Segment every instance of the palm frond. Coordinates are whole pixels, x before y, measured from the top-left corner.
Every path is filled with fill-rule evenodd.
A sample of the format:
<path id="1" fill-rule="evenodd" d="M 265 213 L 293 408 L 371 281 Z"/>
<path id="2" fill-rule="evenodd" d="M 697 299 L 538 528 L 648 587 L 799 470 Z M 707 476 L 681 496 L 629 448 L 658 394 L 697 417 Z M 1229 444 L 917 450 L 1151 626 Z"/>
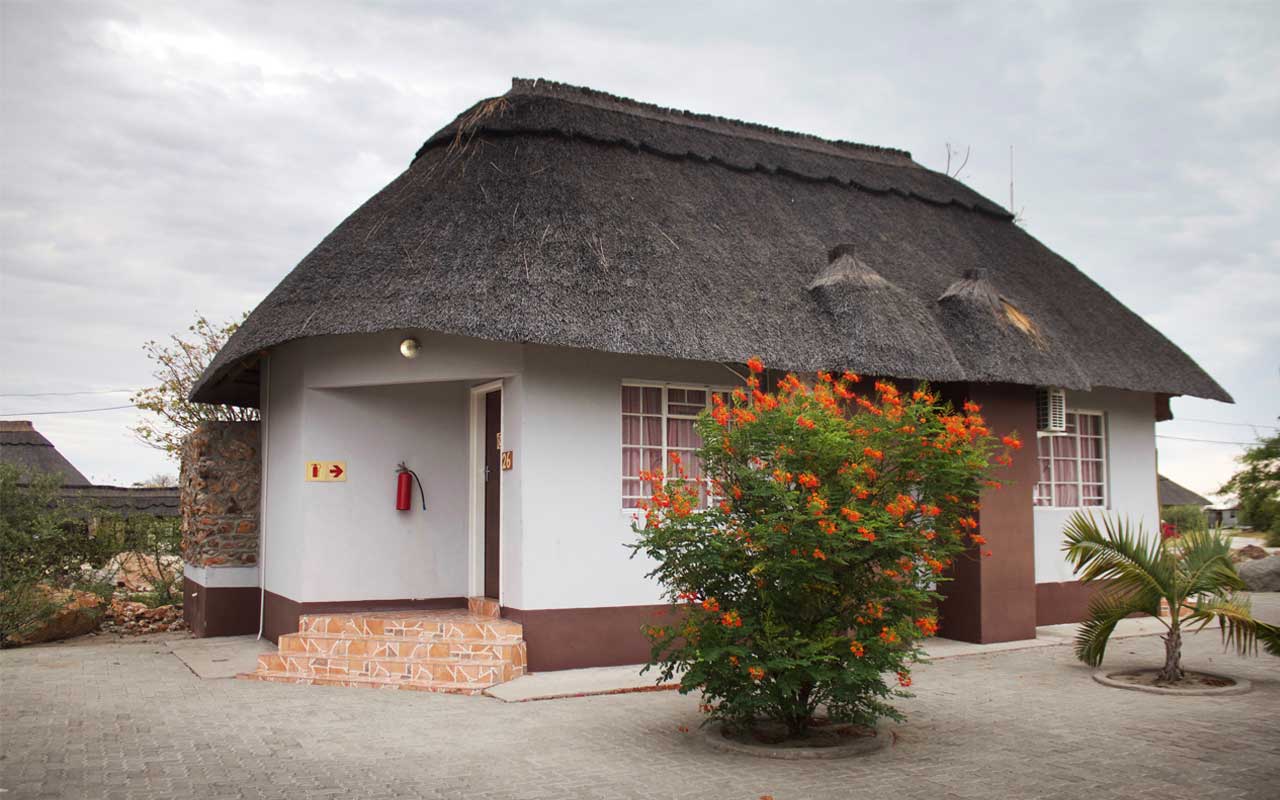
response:
<path id="1" fill-rule="evenodd" d="M 1157 537 L 1145 535 L 1140 526 L 1134 527 L 1127 519 L 1114 522 L 1103 514 L 1101 529 L 1091 513 L 1076 512 L 1069 518 L 1064 529 L 1064 551 L 1083 583 L 1104 579 L 1114 581 L 1117 588 L 1130 593 L 1154 590 L 1164 597 L 1172 593 L 1175 575 Z"/>
<path id="2" fill-rule="evenodd" d="M 1134 613 L 1158 613 L 1161 594 L 1153 590 L 1133 592 L 1117 590 L 1113 584 L 1092 596 L 1089 605 L 1089 619 L 1082 624 L 1074 642 L 1074 651 L 1077 658 L 1090 666 L 1099 666 L 1103 660 L 1110 636 L 1119 622 Z"/>
<path id="3" fill-rule="evenodd" d="M 1216 531 L 1195 531 L 1182 535 L 1177 544 L 1179 557 L 1178 564 L 1179 579 L 1183 597 L 1204 594 L 1222 595 L 1245 587 L 1230 559 L 1230 539 Z"/>
<path id="4" fill-rule="evenodd" d="M 1198 623 L 1197 631 L 1202 629 L 1216 618 L 1220 624 L 1224 646 L 1228 648 L 1234 647 L 1238 655 L 1247 655 L 1256 653 L 1258 642 L 1262 643 L 1265 650 L 1272 655 L 1280 656 L 1280 627 L 1259 621 L 1252 617 L 1250 600 L 1239 595 L 1233 594 L 1223 596 L 1206 598 L 1199 601 L 1186 619 L 1190 624 Z"/>

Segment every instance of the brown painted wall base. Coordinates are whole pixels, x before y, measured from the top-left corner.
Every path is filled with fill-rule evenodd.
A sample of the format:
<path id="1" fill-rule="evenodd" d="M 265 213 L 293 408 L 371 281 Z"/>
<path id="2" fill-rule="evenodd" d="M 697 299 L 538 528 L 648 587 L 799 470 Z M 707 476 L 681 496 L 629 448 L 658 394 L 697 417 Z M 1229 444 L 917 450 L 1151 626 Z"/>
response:
<path id="1" fill-rule="evenodd" d="M 1105 583 L 1086 584 L 1076 581 L 1070 582 L 1042 583 L 1036 584 L 1036 624 L 1040 626 L 1081 622 L 1088 618 L 1088 604 L 1093 595 L 1105 585 Z"/>
<path id="2" fill-rule="evenodd" d="M 183 612 L 184 620 L 194 636 L 201 638 L 207 637 L 240 635 L 256 633 L 258 628 L 260 590 L 256 587 L 208 588 L 188 578 L 184 578 L 183 599 Z"/>
<path id="3" fill-rule="evenodd" d="M 298 619 L 303 615 L 332 613 L 463 608 L 467 606 L 466 598 L 460 597 L 413 599 L 301 602 L 267 591 L 265 597 L 263 620 L 263 636 L 276 643 L 281 634 L 298 632 Z"/>
<path id="4" fill-rule="evenodd" d="M 650 643 L 641 630 L 647 625 L 669 621 L 670 605 L 645 605 L 617 607 L 525 610 L 508 607 L 502 609 L 502 616 L 523 624 L 523 637 L 527 644 L 528 669 L 532 672 L 603 666 L 638 664 L 649 660 Z"/>
<path id="5" fill-rule="evenodd" d="M 966 398 L 981 404 L 988 425 L 997 436 L 1017 431 L 1026 446 L 1013 454 L 1013 464 L 995 474 L 1005 488 L 983 490 L 978 518 L 979 530 L 988 542 L 956 560 L 949 581 L 940 588 L 946 598 L 940 606 L 941 636 L 953 639 L 984 644 L 1035 638 L 1037 620 L 1034 554 L 1034 512 L 1030 494 L 1039 477 L 1035 443 L 1036 417 L 1035 388 L 997 384 L 973 384 L 967 387 L 949 387 L 947 397 L 958 405 Z"/>

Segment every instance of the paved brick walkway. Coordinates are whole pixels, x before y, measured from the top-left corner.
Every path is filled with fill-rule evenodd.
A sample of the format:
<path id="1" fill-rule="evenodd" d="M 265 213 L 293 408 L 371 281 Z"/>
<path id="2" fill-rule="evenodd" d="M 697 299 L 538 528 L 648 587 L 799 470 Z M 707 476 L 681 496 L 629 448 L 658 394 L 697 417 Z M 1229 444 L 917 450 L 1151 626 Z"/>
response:
<path id="1" fill-rule="evenodd" d="M 1280 798 L 1280 661 L 1264 656 L 1246 660 L 1223 654 L 1216 634 L 1202 634 L 1187 643 L 1186 663 L 1253 679 L 1256 689 L 1249 695 L 1221 698 L 1168 698 L 1101 687 L 1063 646 L 950 659 L 917 669 L 915 698 L 901 704 L 910 717 L 893 749 L 864 759 L 808 763 L 773 761 L 712 752 L 699 740 L 695 699 L 667 692 L 513 704 L 482 698 L 197 679 L 162 643 L 101 643 L 38 647 L 0 653 L 0 787 L 4 798 L 679 798 L 947 798 Z M 1162 652 L 1158 638 L 1118 641 L 1108 666 L 1154 664 Z"/>

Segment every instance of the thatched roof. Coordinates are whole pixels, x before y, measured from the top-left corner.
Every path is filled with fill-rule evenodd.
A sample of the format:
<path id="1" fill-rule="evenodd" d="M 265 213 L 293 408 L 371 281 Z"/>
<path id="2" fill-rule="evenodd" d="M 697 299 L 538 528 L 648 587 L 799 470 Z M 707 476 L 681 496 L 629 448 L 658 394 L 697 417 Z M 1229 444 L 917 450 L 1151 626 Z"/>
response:
<path id="1" fill-rule="evenodd" d="M 1189 505 L 1202 507 L 1211 505 L 1210 501 L 1202 496 L 1162 475 L 1158 475 L 1158 497 L 1160 507 Z"/>
<path id="2" fill-rule="evenodd" d="M 181 517 L 180 492 L 179 487 L 136 487 L 92 486 L 83 488 L 64 487 L 61 494 L 63 500 L 73 507 L 79 506 L 94 512 L 110 512 L 124 516 L 139 515 L 161 517 Z"/>
<path id="3" fill-rule="evenodd" d="M 257 406 L 256 356 L 275 345 L 307 336 L 421 329 L 488 339 L 735 363 L 757 354 L 773 367 L 800 370 L 843 368 L 903 378 L 1049 385 L 1082 390 L 1098 386 L 1230 400 L 1229 395 L 1179 349 L 1078 270 L 1025 232 L 1005 210 L 957 181 L 918 165 L 903 151 L 839 142 L 644 104 L 562 84 L 516 79 L 508 94 L 475 104 L 425 143 L 407 170 L 339 225 L 264 300 L 214 360 L 191 395 L 195 400 Z"/>
<path id="4" fill-rule="evenodd" d="M 30 421 L 20 420 L 0 420 L 0 463 L 14 465 L 21 471 L 20 483 L 27 483 L 34 474 L 47 473 L 61 473 L 64 487 L 88 487 L 92 483 L 68 461 L 54 446 L 51 442 L 36 430 Z"/>

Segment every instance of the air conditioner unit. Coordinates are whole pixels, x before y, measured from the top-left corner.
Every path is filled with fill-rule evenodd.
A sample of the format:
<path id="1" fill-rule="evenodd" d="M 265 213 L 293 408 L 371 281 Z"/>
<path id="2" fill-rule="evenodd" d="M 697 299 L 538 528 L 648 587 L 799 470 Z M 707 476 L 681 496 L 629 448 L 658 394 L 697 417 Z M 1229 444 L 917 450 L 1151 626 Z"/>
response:
<path id="1" fill-rule="evenodd" d="M 1061 389 L 1047 388 L 1037 389 L 1037 430 L 1042 432 L 1055 433 L 1064 433 L 1066 429 L 1066 406 L 1065 391 Z"/>

